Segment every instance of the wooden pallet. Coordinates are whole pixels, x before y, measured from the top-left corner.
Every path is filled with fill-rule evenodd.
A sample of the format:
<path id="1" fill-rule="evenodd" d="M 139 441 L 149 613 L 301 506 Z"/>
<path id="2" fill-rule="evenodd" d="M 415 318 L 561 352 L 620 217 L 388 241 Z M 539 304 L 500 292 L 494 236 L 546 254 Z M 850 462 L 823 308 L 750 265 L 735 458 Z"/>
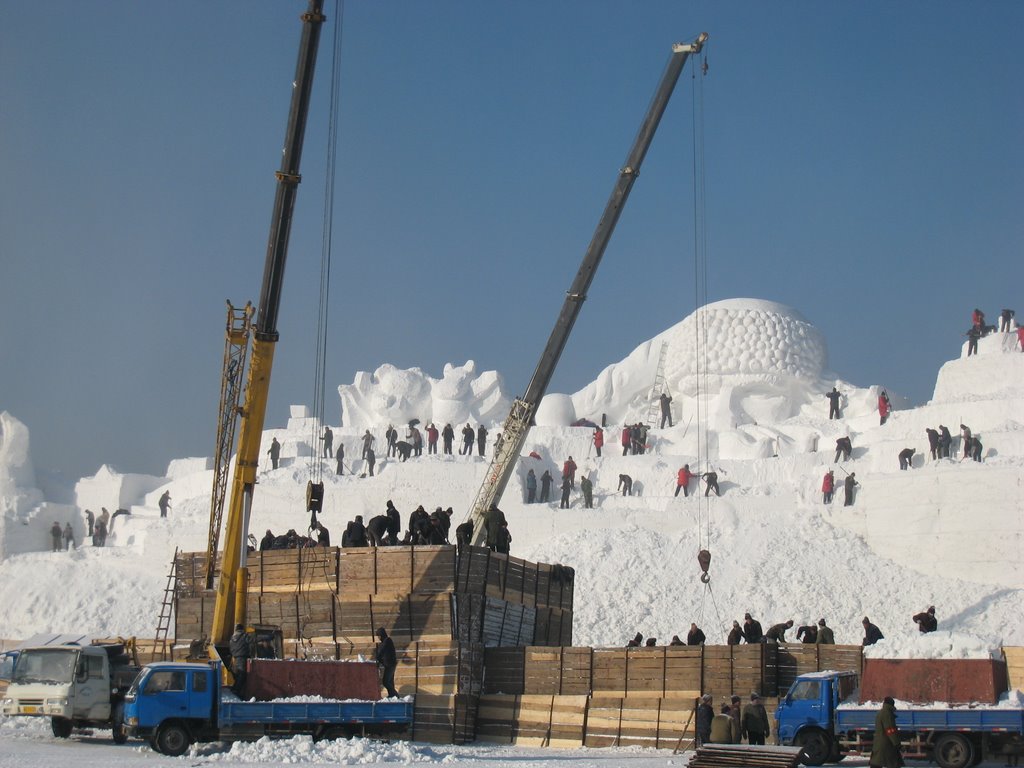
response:
<path id="1" fill-rule="evenodd" d="M 756 746 L 738 745 L 709 745 L 697 748 L 695 756 L 690 759 L 688 768 L 796 768 L 802 750 L 798 747 Z"/>
<path id="2" fill-rule="evenodd" d="M 658 748 L 669 748 L 678 743 L 680 736 L 693 737 L 693 720 L 691 716 L 698 697 L 698 691 L 691 691 L 676 697 L 614 697 L 592 696 L 588 706 L 584 744 L 589 747 L 632 746 L 642 746 Z"/>
<path id="3" fill-rule="evenodd" d="M 481 696 L 477 718 L 477 739 L 484 742 L 550 747 L 581 747 L 583 743 L 587 714 L 588 696 L 524 695 L 515 696 L 501 695 Z"/>

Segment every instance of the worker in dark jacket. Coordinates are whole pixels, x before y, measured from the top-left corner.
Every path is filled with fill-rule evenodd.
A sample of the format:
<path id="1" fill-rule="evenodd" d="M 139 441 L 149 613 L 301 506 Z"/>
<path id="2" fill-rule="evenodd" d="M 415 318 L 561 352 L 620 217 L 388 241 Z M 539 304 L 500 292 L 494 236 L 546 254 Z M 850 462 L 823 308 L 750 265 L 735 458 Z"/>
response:
<path id="1" fill-rule="evenodd" d="M 477 438 L 478 452 L 480 456 L 485 456 L 486 439 L 488 432 L 482 424 L 479 424 L 477 432 Z"/>
<path id="2" fill-rule="evenodd" d="M 276 538 L 270 529 L 267 529 L 265 536 L 261 539 L 259 549 L 261 551 L 273 550 Z"/>
<path id="3" fill-rule="evenodd" d="M 550 489 L 553 481 L 553 477 L 549 471 L 545 470 L 541 477 L 541 485 L 540 502 L 544 503 L 549 501 L 550 497 Z"/>
<path id="4" fill-rule="evenodd" d="M 818 623 L 818 628 L 816 640 L 816 644 L 835 644 L 834 634 L 832 629 L 826 625 L 826 620 L 822 617 Z"/>
<path id="5" fill-rule="evenodd" d="M 389 522 L 389 518 L 384 515 L 378 515 L 371 518 L 366 528 L 367 537 L 370 545 L 376 547 L 388 545 L 388 537 L 387 535 Z"/>
<path id="6" fill-rule="evenodd" d="M 462 548 L 470 546 L 473 535 L 473 523 L 471 520 L 459 524 L 456 528 L 456 542 L 459 548 Z"/>
<path id="7" fill-rule="evenodd" d="M 462 428 L 461 432 L 463 443 L 462 447 L 460 450 L 460 455 L 472 455 L 473 448 L 473 444 L 475 433 L 469 422 Z"/>
<path id="8" fill-rule="evenodd" d="M 729 632 L 727 638 L 727 644 L 731 646 L 734 645 L 739 645 L 744 636 L 743 634 L 743 630 L 738 621 L 734 621 L 732 627 Z"/>
<path id="9" fill-rule="evenodd" d="M 743 636 L 748 644 L 758 643 L 763 641 L 763 632 L 761 623 L 753 619 L 749 613 L 746 613 L 744 618 L 743 631 Z"/>
<path id="10" fill-rule="evenodd" d="M 485 535 L 486 535 L 485 542 L 487 547 L 492 551 L 497 551 L 499 543 L 503 543 L 504 535 L 502 529 L 507 527 L 507 521 L 503 513 L 493 502 L 484 517 Z"/>
<path id="11" fill-rule="evenodd" d="M 939 440 L 939 458 L 949 458 L 952 440 L 952 436 L 947 426 L 939 424 L 939 431 L 940 435 Z"/>
<path id="12" fill-rule="evenodd" d="M 705 498 L 709 495 L 712 490 L 715 492 L 716 497 L 720 495 L 717 473 L 709 470 L 708 472 L 702 474 L 701 478 L 705 480 L 706 485 Z"/>
<path id="13" fill-rule="evenodd" d="M 697 708 L 696 717 L 696 733 L 697 739 L 696 744 L 698 747 L 711 742 L 711 736 L 712 722 L 715 715 L 712 705 L 712 698 L 711 694 L 704 694 L 701 698 L 700 703 Z"/>
<path id="14" fill-rule="evenodd" d="M 865 636 L 862 642 L 863 647 L 875 644 L 880 640 L 884 639 L 884 636 L 878 627 L 870 622 L 869 618 L 865 616 L 862 621 L 865 633 Z"/>
<path id="15" fill-rule="evenodd" d="M 842 394 L 833 386 L 833 390 L 825 395 L 830 400 L 829 420 L 841 418 L 840 406 Z"/>
<path id="16" fill-rule="evenodd" d="M 691 623 L 691 627 L 687 635 L 687 640 L 686 644 L 690 646 L 697 646 L 705 644 L 706 639 L 704 632 L 694 623 Z"/>
<path id="17" fill-rule="evenodd" d="M 231 656 L 231 670 L 234 680 L 231 689 L 240 698 L 244 690 L 247 674 L 247 664 L 253 654 L 252 641 L 243 624 L 235 624 L 235 630 L 229 641 L 229 649 Z"/>
<path id="18" fill-rule="evenodd" d="M 750 698 L 750 702 L 744 707 L 741 720 L 742 735 L 747 739 L 749 745 L 764 745 L 770 733 L 770 726 L 766 710 L 760 699 L 759 693 L 753 692 Z"/>
<path id="19" fill-rule="evenodd" d="M 796 636 L 798 641 L 807 644 L 816 644 L 818 631 L 817 625 L 813 624 L 800 626 L 797 630 Z"/>
<path id="20" fill-rule="evenodd" d="M 838 463 L 840 459 L 849 460 L 852 455 L 852 442 L 850 436 L 845 436 L 836 440 L 836 451 L 834 459 L 834 463 Z"/>
<path id="21" fill-rule="evenodd" d="M 380 641 L 375 652 L 375 660 L 382 671 L 381 683 L 387 692 L 388 697 L 397 697 L 398 694 L 394 686 L 394 677 L 397 666 L 397 656 L 394 644 L 384 628 L 380 627 L 377 631 L 377 635 Z"/>
<path id="22" fill-rule="evenodd" d="M 935 607 L 931 606 L 924 612 L 918 613 L 912 617 L 914 622 L 918 625 L 920 633 L 929 633 L 937 630 L 937 620 L 935 614 Z"/>
<path id="23" fill-rule="evenodd" d="M 869 764 L 870 768 L 900 768 L 904 765 L 900 752 L 900 737 L 896 722 L 895 704 L 892 697 L 885 697 L 882 707 L 876 716 L 874 736 Z"/>
<path id="24" fill-rule="evenodd" d="M 898 453 L 899 465 L 900 470 L 906 470 L 912 467 L 912 458 L 915 452 L 915 448 L 906 448 Z"/>
<path id="25" fill-rule="evenodd" d="M 732 744 L 739 743 L 740 739 L 739 719 L 734 719 L 731 715 L 731 707 L 727 704 L 722 704 L 720 713 L 713 716 L 710 737 L 710 743 L 717 744 Z"/>
<path id="26" fill-rule="evenodd" d="M 765 635 L 765 639 L 769 642 L 778 643 L 782 643 L 786 642 L 785 637 L 785 631 L 793 626 L 793 620 L 787 620 L 786 622 L 777 624 L 771 626 Z"/>
<path id="27" fill-rule="evenodd" d="M 937 460 L 939 457 L 939 432 L 932 428 L 926 428 L 926 433 L 928 437 L 930 455 L 932 460 Z"/>
<path id="28" fill-rule="evenodd" d="M 851 473 L 844 479 L 844 506 L 853 506 L 855 498 L 855 487 L 860 484 L 855 479 L 855 473 Z"/>

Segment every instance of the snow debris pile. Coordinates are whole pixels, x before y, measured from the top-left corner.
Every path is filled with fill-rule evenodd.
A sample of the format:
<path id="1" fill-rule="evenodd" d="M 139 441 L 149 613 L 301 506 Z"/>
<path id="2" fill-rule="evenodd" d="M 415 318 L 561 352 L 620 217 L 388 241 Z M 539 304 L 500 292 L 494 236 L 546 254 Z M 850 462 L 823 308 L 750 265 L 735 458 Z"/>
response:
<path id="1" fill-rule="evenodd" d="M 1024 428 L 1013 416 L 1024 412 L 1024 354 L 1006 344 L 1009 333 L 981 338 L 978 354 L 949 361 L 942 368 L 933 401 L 910 409 L 891 391 L 896 410 L 881 425 L 877 408 L 882 385 L 856 386 L 829 373 L 826 340 L 798 312 L 772 302 L 737 299 L 709 305 L 645 343 L 574 395 L 553 393 L 545 399 L 500 506 L 510 523 L 513 554 L 530 560 L 571 565 L 576 569 L 573 644 L 621 645 L 638 631 L 663 643 L 696 621 L 712 643 L 722 643 L 733 621 L 750 612 L 765 628 L 792 619 L 795 628 L 825 618 L 839 643 L 860 644 L 865 614 L 886 637 L 868 653 L 892 657 L 979 658 L 1002 645 L 1024 645 L 1020 608 L 1024 597 L 1024 486 Z M 446 366 L 440 379 L 385 364 L 339 389 L 343 423 L 334 429 L 334 446 L 345 445 L 344 475 L 312 448 L 309 409 L 294 405 L 287 426 L 264 432 L 263 461 L 272 436 L 283 444 L 279 470 L 262 464 L 251 516 L 251 532 L 306 530 L 306 482 L 322 473 L 326 496 L 320 519 L 338 541 L 349 519 L 379 515 L 390 499 L 404 516 L 416 506 L 454 508 L 457 522 L 466 514 L 487 472 L 489 457 L 509 404 L 497 372 L 478 373 L 471 362 Z M 204 458 L 171 461 L 167 478 L 125 477 L 108 468 L 80 483 L 79 507 L 66 509 L 80 532 L 86 503 L 127 508 L 103 548 L 87 546 L 68 552 L 49 552 L 49 508 L 32 489 L 27 430 L 7 415 L 0 419 L 0 496 L 5 502 L 0 579 L 0 626 L 10 639 L 50 630 L 151 637 L 173 549 L 205 549 L 212 473 Z M 411 422 L 486 425 L 487 455 L 427 455 L 403 461 L 387 458 L 383 430 Z M 594 509 L 585 509 L 576 486 L 566 510 L 548 502 L 525 504 L 526 471 L 558 477 L 569 455 L 594 485 Z M 642 455 L 624 455 L 619 438 L 624 425 L 646 420 L 663 344 L 673 427 L 652 425 Z M 968 461 L 956 439 L 949 458 L 931 460 L 925 429 L 942 424 L 958 434 L 962 423 L 985 443 L 981 462 Z M 703 481 L 677 494 L 677 471 L 686 463 L 697 474 L 716 471 L 722 496 L 706 495 Z M 939 632 L 923 638 L 910 617 L 936 605 Z M 376 476 L 363 478 L 362 439 L 367 430 L 375 441 Z M 569 426 L 582 417 L 605 425 L 603 454 L 598 458 L 591 428 Z M 708 335 L 708 371 L 695 370 L 697 331 Z M 711 551 L 710 588 L 700 583 L 696 555 L 702 548 Z M 832 469 L 839 489 L 832 504 L 822 503 L 821 478 Z M 826 393 L 835 385 L 842 395 L 842 418 L 829 420 Z M 834 457 L 835 440 L 849 436 L 854 450 L 849 460 Z M 169 518 L 160 519 L 156 500 L 168 490 L 174 502 Z M 843 479 L 857 475 L 851 505 L 844 507 Z M 897 455 L 915 448 L 909 471 L 900 470 Z M 632 495 L 620 495 L 621 475 L 632 479 Z"/>
<path id="2" fill-rule="evenodd" d="M 408 764 L 413 763 L 441 763 L 450 762 L 450 755 L 439 755 L 434 749 L 413 746 L 407 742 L 401 741 L 390 743 L 361 738 L 343 739 L 315 742 L 310 736 L 296 736 L 288 739 L 276 740 L 264 737 L 254 742 L 234 742 L 227 751 L 215 751 L 208 745 L 193 746 L 190 758 L 202 757 L 203 761 L 217 762 L 270 764 L 323 763 L 342 765 L 356 765 L 386 763 Z"/>

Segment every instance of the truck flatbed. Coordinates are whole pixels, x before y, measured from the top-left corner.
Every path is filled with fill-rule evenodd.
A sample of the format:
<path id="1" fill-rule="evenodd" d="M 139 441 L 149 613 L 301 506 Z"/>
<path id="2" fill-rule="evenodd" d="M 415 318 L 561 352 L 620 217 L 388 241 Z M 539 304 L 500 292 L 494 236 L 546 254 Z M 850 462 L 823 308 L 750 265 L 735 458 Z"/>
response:
<path id="1" fill-rule="evenodd" d="M 250 724 L 266 724 L 288 722 L 331 724 L 339 723 L 360 724 L 408 723 L 412 721 L 413 701 L 335 701 L 313 702 L 253 702 L 223 701 L 220 706 L 220 726 L 225 727 Z"/>

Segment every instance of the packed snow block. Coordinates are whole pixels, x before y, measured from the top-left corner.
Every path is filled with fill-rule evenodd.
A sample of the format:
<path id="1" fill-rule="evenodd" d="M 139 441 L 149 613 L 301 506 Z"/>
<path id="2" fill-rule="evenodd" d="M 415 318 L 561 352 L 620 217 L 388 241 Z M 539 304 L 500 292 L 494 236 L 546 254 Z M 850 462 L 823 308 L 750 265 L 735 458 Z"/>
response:
<path id="1" fill-rule="evenodd" d="M 456 583 L 456 548 L 449 545 L 429 545 L 425 546 L 415 546 L 348 548 L 341 550 L 339 568 L 341 593 L 346 596 L 421 594 L 433 594 L 454 592 Z"/>
<path id="2" fill-rule="evenodd" d="M 377 666 L 374 662 L 313 661 L 252 659 L 249 663 L 249 670 L 243 695 L 243 699 L 254 698 L 261 701 L 302 696 L 321 696 L 325 698 L 342 700 L 355 699 L 374 701 L 380 699 L 380 687 Z"/>
<path id="3" fill-rule="evenodd" d="M 166 483 L 166 478 L 140 474 L 121 474 L 107 465 L 102 465 L 94 476 L 80 479 L 75 486 L 75 502 L 78 507 L 95 511 L 105 507 L 112 512 L 119 508 L 127 509 L 141 501 L 145 495 Z"/>
<path id="4" fill-rule="evenodd" d="M 584 744 L 588 747 L 636 746 L 659 748 L 672 748 L 677 744 L 681 736 L 691 738 L 695 735 L 693 714 L 698 696 L 698 691 L 689 691 L 678 696 L 641 698 L 594 696 L 589 699 L 585 729 Z"/>
<path id="5" fill-rule="evenodd" d="M 459 694 L 444 696 L 422 694 L 415 697 L 412 740 L 431 743 L 464 744 L 474 739 L 479 696 L 474 694 Z"/>
<path id="6" fill-rule="evenodd" d="M 888 695 L 902 701 L 920 704 L 935 702 L 947 702 L 951 704 L 995 704 L 1007 689 L 1007 669 L 1005 661 L 990 659 L 893 659 L 865 658 L 859 696 L 859 702 L 880 702 Z"/>
<path id="7" fill-rule="evenodd" d="M 167 478 L 172 479 L 177 479 L 204 472 L 213 470 L 213 459 L 209 457 L 191 457 L 189 458 L 174 459 L 169 462 L 166 472 Z"/>
<path id="8" fill-rule="evenodd" d="M 582 746 L 587 713 L 588 696 L 583 695 L 486 695 L 480 697 L 476 726 L 477 741 L 547 747 L 573 748 Z"/>

